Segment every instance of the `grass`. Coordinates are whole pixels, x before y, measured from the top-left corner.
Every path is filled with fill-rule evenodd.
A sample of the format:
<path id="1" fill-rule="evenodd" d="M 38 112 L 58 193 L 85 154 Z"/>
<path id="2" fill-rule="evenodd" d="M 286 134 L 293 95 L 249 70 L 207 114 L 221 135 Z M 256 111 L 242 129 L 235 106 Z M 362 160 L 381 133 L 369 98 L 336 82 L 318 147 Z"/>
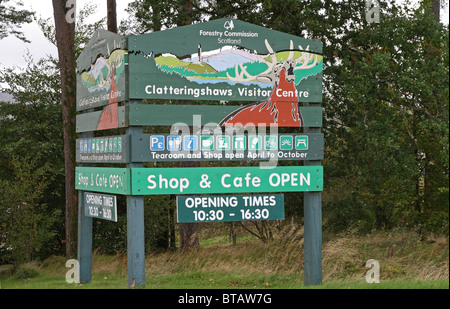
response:
<path id="1" fill-rule="evenodd" d="M 202 236 L 203 240 L 200 249 L 184 253 L 177 250 L 149 254 L 146 258 L 146 278 L 145 287 L 151 289 L 303 289 L 303 230 L 296 228 L 282 230 L 272 242 L 265 244 L 257 239 L 244 236 L 238 237 L 236 245 L 229 244 L 227 237 L 214 235 L 210 237 Z M 324 235 L 322 251 L 323 284 L 308 289 L 449 289 L 449 271 L 448 238 L 443 236 L 429 236 L 425 240 L 413 233 L 399 231 L 397 232 L 378 232 L 370 235 L 360 236 L 355 234 L 335 235 Z M 66 258 L 54 256 L 40 263 L 35 262 L 22 265 L 15 273 L 7 272 L 0 272 L 0 288 L 8 289 L 124 289 L 128 287 L 126 255 L 107 256 L 94 253 L 92 282 L 88 284 L 68 284 L 65 280 L 65 274 L 69 269 L 65 267 Z M 369 284 L 365 282 L 365 275 L 368 270 L 364 265 L 368 259 L 377 259 L 380 264 L 380 283 Z"/>

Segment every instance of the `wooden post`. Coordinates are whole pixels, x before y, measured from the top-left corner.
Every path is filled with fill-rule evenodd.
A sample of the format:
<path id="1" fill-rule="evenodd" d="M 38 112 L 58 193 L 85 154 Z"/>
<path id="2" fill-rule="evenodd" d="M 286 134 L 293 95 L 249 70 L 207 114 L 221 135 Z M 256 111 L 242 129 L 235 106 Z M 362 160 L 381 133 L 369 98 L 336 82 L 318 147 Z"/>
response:
<path id="1" fill-rule="evenodd" d="M 134 288 L 139 287 L 143 288 L 145 285 L 145 252 L 144 229 L 144 196 L 137 196 L 129 195 L 127 198 L 127 239 L 128 287 Z M 127 130 L 127 136 L 129 137 L 133 134 L 142 134 L 142 127 L 129 127 Z M 130 163 L 126 165 L 129 168 L 134 168 L 143 167 L 143 163 Z M 130 104 L 137 104 L 141 102 L 140 100 L 130 100 Z"/>
<path id="2" fill-rule="evenodd" d="M 322 284 L 322 192 L 305 192 L 304 195 L 304 282 L 305 286 L 318 285 Z M 321 166 L 321 160 L 312 160 L 310 161 L 304 161 L 304 166 Z M 321 128 L 304 128 L 304 133 L 320 133 Z M 321 104 L 305 103 L 304 106 L 315 105 L 319 105 Z"/>
<path id="3" fill-rule="evenodd" d="M 85 208 L 84 199 L 84 191 L 78 191 L 78 230 L 77 253 L 77 259 L 79 263 L 80 283 L 89 283 L 92 278 L 92 241 L 93 237 L 92 232 L 92 226 L 93 218 L 85 216 L 84 206 Z M 82 133 L 80 137 L 85 138 L 93 137 L 95 135 L 91 132 L 87 133 Z"/>

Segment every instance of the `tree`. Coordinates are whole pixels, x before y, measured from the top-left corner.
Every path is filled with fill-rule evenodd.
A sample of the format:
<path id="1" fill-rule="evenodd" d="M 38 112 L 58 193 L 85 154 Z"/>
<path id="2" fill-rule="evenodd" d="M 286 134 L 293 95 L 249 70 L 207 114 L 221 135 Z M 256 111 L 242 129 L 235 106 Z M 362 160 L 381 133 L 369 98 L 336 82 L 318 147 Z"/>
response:
<path id="1" fill-rule="evenodd" d="M 8 92 L 13 94 L 13 102 L 0 102 L 0 168 L 0 181 L 2 189 L 0 189 L 0 238 L 6 235 L 6 239 L 1 239 L 0 243 L 12 248 L 3 252 L 9 260 L 15 264 L 19 264 L 33 258 L 43 259 L 52 254 L 60 255 L 64 250 L 64 220 L 61 216 L 64 203 L 64 165 L 60 100 L 59 71 L 55 60 L 51 58 L 42 59 L 35 63 L 31 55 L 27 54 L 27 67 L 23 69 L 15 68 L 6 68 L 0 72 L 0 83 L 5 84 Z"/>
<path id="2" fill-rule="evenodd" d="M 107 0 L 107 27 L 108 31 L 115 33 L 117 33 L 118 30 L 117 25 L 117 21 L 116 4 L 116 0 Z"/>
<path id="3" fill-rule="evenodd" d="M 25 42 L 30 42 L 23 34 L 19 29 L 21 28 L 21 24 L 26 23 L 31 23 L 35 12 L 32 12 L 27 10 L 19 9 L 24 4 L 20 1 L 0 0 L 0 40 L 6 37 L 11 34 L 15 36 L 21 40 Z M 7 2 L 14 2 L 14 5 L 6 5 Z"/>
<path id="4" fill-rule="evenodd" d="M 66 16 L 69 8 L 65 7 L 69 1 L 53 0 L 54 17 L 55 25 L 55 35 L 57 44 L 60 70 L 61 92 L 61 99 L 63 130 L 65 169 L 65 192 L 66 204 L 65 208 L 66 226 L 66 254 L 67 258 L 75 256 L 76 252 L 76 229 L 77 195 L 75 191 L 75 158 L 74 154 L 75 148 L 75 142 L 76 88 L 76 73 L 75 50 L 74 46 L 75 38 L 75 22 L 68 23 Z"/>

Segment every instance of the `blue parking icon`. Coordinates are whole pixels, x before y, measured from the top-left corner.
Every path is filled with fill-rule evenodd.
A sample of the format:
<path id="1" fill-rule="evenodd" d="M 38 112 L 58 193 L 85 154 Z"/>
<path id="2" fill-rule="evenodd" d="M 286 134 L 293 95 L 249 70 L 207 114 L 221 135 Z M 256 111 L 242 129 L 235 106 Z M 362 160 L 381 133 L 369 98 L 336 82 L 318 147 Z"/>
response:
<path id="1" fill-rule="evenodd" d="M 184 150 L 198 150 L 198 136 L 194 136 L 188 135 L 186 136 L 184 136 L 184 141 L 183 139 L 184 145 Z"/>
<path id="2" fill-rule="evenodd" d="M 150 136 L 150 150 L 157 151 L 163 151 L 165 148 L 164 136 Z"/>

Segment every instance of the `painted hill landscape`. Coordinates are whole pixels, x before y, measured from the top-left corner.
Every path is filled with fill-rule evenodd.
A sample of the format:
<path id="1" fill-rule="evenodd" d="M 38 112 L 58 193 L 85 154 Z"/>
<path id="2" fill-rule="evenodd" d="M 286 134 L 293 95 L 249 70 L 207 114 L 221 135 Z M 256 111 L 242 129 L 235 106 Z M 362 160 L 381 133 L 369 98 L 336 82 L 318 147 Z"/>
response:
<path id="1" fill-rule="evenodd" d="M 212 83 L 225 82 L 233 85 L 237 83 L 228 79 L 227 73 L 231 76 L 236 76 L 235 68 L 237 64 L 242 64 L 250 75 L 257 75 L 266 70 L 268 66 L 264 63 L 259 61 L 256 55 L 245 50 L 235 49 L 227 49 L 227 50 L 207 52 L 200 60 L 198 56 L 180 59 L 173 55 L 165 54 L 154 58 L 157 66 L 161 71 L 172 74 L 175 73 L 191 81 L 199 83 Z M 319 65 L 307 70 L 297 70 L 295 83 L 297 84 L 306 77 L 320 73 L 323 67 L 322 56 L 319 56 L 318 61 Z M 290 52 L 280 52 L 275 54 L 278 62 L 286 60 Z M 255 79 L 244 82 L 247 84 L 255 84 L 263 88 L 269 87 L 272 85 L 262 83 Z M 294 59 L 301 56 L 302 52 L 298 51 L 294 53 Z M 269 61 L 269 55 L 265 55 L 264 59 Z"/>

